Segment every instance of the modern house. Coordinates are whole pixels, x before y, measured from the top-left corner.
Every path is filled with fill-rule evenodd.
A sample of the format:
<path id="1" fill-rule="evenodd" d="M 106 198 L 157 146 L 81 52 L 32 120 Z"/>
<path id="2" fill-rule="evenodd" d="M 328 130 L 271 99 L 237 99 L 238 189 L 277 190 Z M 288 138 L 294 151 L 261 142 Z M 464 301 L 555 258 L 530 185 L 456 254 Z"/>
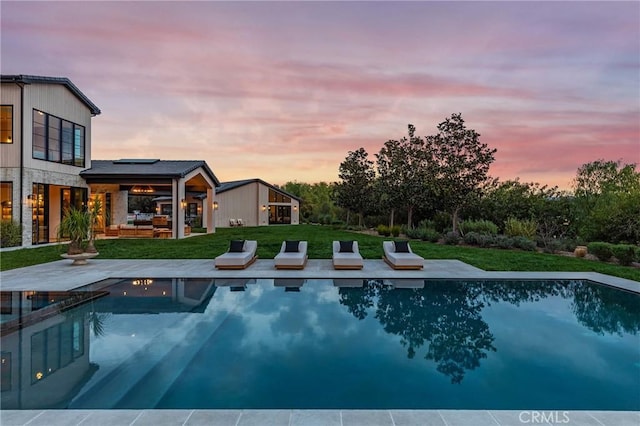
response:
<path id="1" fill-rule="evenodd" d="M 224 182 L 216 189 L 215 222 L 216 227 L 226 227 L 238 225 L 238 219 L 243 226 L 263 226 L 279 224 L 299 224 L 299 215 L 300 199 L 260 179 L 252 179 Z"/>
<path id="2" fill-rule="evenodd" d="M 79 174 L 81 170 L 91 167 L 91 119 L 101 113 L 100 109 L 67 78 L 46 77 L 22 75 L 2 75 L 0 97 L 0 169 L 2 220 L 13 220 L 22 226 L 22 245 L 26 246 L 54 241 L 56 237 L 56 229 L 64 209 L 70 206 L 80 207 L 87 203 L 89 191 L 87 183 Z"/>
<path id="3" fill-rule="evenodd" d="M 91 119 L 101 113 L 100 109 L 67 78 L 20 75 L 2 75 L 0 97 L 0 196 L 2 219 L 18 223 L 22 229 L 22 247 L 57 241 L 57 228 L 66 209 L 70 207 L 85 208 L 97 198 L 102 204 L 104 213 L 99 219 L 98 232 L 106 231 L 113 226 L 126 226 L 130 223 L 128 201 L 131 195 L 153 196 L 158 203 L 157 215 L 165 217 L 162 233 L 146 232 L 144 236 L 185 237 L 193 219 L 209 233 L 215 232 L 215 226 L 229 227 L 238 221 L 247 226 L 299 223 L 299 199 L 259 179 L 221 183 L 204 161 L 181 161 L 150 159 L 91 160 Z"/>

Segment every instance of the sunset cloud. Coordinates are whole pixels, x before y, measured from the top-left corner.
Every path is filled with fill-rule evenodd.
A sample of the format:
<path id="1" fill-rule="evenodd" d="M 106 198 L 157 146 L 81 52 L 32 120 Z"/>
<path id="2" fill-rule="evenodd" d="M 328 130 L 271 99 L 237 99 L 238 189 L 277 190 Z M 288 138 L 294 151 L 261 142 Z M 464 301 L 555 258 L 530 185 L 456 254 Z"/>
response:
<path id="1" fill-rule="evenodd" d="M 349 151 L 364 146 L 372 158 L 386 140 L 401 138 L 411 122 L 423 136 L 435 133 L 437 124 L 453 113 L 462 112 L 468 126 L 480 132 L 482 141 L 498 151 L 490 173 L 503 179 L 516 178 L 567 187 L 580 164 L 601 158 L 640 163 L 640 3 L 633 2 L 119 2 L 1 2 L 1 73 L 69 77 L 103 112 L 92 121 L 93 158 L 152 157 L 166 159 L 205 159 L 222 181 L 256 177 L 278 184 L 291 180 L 311 182 L 337 180 L 338 167 Z"/>

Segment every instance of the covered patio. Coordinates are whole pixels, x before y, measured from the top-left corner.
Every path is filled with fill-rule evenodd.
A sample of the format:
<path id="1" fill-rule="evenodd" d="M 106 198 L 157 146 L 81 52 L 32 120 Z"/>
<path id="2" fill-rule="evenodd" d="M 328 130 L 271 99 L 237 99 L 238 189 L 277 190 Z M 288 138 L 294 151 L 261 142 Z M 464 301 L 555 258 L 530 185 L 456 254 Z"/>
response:
<path id="1" fill-rule="evenodd" d="M 221 184 L 205 161 L 191 161 L 148 159 L 122 159 L 120 160 L 93 160 L 90 168 L 80 173 L 90 187 L 90 200 L 99 199 L 103 207 L 97 231 L 108 236 L 143 238 L 182 238 L 189 234 L 193 218 L 197 216 L 200 227 L 205 228 L 207 233 L 215 232 L 214 208 L 215 188 Z M 154 203 L 148 212 L 133 211 L 128 204 L 131 196 L 145 197 L 145 201 L 160 197 L 166 200 L 161 210 Z"/>

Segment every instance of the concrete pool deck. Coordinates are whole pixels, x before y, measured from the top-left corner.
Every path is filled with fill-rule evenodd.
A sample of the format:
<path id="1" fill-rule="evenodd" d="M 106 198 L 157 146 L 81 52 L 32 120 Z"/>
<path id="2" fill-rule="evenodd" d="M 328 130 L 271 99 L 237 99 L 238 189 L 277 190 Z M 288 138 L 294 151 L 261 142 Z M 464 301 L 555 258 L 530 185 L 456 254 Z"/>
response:
<path id="1" fill-rule="evenodd" d="M 259 425 L 310 426 L 314 425 L 361 426 L 390 425 L 493 426 L 551 424 L 609 426 L 640 426 L 640 412 L 600 411 L 536 411 L 534 406 L 529 410 L 278 410 L 0 410 L 0 426 L 17 425 L 106 425 L 110 426 L 127 425 L 231 425 L 242 426 Z M 517 280 L 570 279 L 589 280 L 640 294 L 640 282 L 589 272 L 500 272 L 484 271 L 456 260 L 425 260 L 424 269 L 419 271 L 394 271 L 381 260 L 365 260 L 363 270 L 334 271 L 330 260 L 310 260 L 303 271 L 276 270 L 272 259 L 259 260 L 245 270 L 215 270 L 212 259 L 186 260 L 125 260 L 93 259 L 85 266 L 71 266 L 71 261 L 65 260 L 1 272 L 0 287 L 3 291 L 40 290 L 69 290 L 108 278 L 160 278 L 169 277 L 192 278 L 291 278 L 322 279 L 343 278 L 348 279 L 385 278 L 496 280 Z"/>

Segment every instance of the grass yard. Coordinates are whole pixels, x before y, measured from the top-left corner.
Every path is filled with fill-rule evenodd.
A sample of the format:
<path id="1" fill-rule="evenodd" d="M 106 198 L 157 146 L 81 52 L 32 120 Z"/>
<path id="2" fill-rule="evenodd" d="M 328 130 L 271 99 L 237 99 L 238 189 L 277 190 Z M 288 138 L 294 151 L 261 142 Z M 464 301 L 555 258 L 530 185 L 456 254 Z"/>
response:
<path id="1" fill-rule="evenodd" d="M 366 259 L 381 259 L 383 237 L 374 236 L 334 229 L 325 226 L 306 225 L 230 228 L 219 228 L 215 234 L 196 236 L 180 240 L 162 239 L 112 239 L 95 241 L 100 254 L 98 259 L 211 259 L 227 250 L 231 239 L 254 239 L 258 241 L 258 256 L 262 259 L 271 259 L 278 253 L 283 240 L 305 240 L 309 242 L 308 253 L 310 259 L 330 259 L 332 253 L 331 244 L 333 240 L 345 240 L 354 239 L 358 241 L 362 256 Z M 457 259 L 484 270 L 507 271 L 574 271 L 597 272 L 633 280 L 640 281 L 640 269 L 595 261 L 549 254 L 511 250 L 488 249 L 460 246 L 450 246 L 417 241 L 411 241 L 413 251 L 428 259 Z M 60 260 L 60 254 L 65 252 L 66 246 L 61 245 L 0 252 L 0 271 Z"/>

